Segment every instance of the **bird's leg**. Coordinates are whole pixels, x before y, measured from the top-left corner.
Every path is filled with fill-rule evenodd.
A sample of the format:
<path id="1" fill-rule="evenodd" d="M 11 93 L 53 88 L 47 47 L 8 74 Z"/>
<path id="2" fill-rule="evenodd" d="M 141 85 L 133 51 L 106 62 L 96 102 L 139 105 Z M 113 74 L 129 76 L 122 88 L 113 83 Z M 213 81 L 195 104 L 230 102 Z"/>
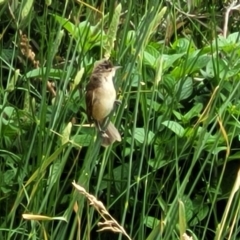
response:
<path id="1" fill-rule="evenodd" d="M 100 133 L 105 133 L 104 129 L 103 131 L 100 125 L 99 121 L 95 121 L 95 124 Z"/>
<path id="2" fill-rule="evenodd" d="M 106 130 L 103 130 L 101 126 L 99 121 L 95 121 L 96 126 L 100 133 L 102 137 L 108 137 L 108 136 L 105 131 Z"/>

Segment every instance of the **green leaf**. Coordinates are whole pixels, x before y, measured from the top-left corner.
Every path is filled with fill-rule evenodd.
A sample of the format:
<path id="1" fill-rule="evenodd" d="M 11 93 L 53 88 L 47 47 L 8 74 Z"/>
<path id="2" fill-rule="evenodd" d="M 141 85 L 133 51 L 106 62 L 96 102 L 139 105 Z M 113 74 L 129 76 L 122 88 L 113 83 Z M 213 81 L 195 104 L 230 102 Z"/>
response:
<path id="1" fill-rule="evenodd" d="M 207 65 L 207 64 L 211 59 L 211 57 L 207 55 L 203 55 L 201 56 L 197 57 L 193 59 L 192 57 L 192 59 L 190 58 L 187 63 L 188 68 L 187 73 L 190 74 L 200 70 L 201 69 Z"/>
<path id="2" fill-rule="evenodd" d="M 144 220 L 144 223 L 147 227 L 152 229 L 158 226 L 159 226 L 160 221 L 156 218 L 155 217 L 147 216 L 146 216 Z"/>
<path id="3" fill-rule="evenodd" d="M 218 77 L 221 79 L 223 79 L 227 74 L 229 68 L 226 62 L 223 60 L 219 58 L 217 60 L 216 58 L 212 61 L 208 62 L 207 66 L 206 67 L 206 73 L 205 77 L 212 78 L 214 78 L 216 75 L 216 73 L 219 73 Z"/>
<path id="4" fill-rule="evenodd" d="M 186 222 L 187 222 L 192 218 L 193 214 L 193 205 L 192 201 L 187 195 L 183 195 L 181 199 L 181 200 L 184 205 L 185 210 L 185 214 Z"/>
<path id="5" fill-rule="evenodd" d="M 114 180 L 116 181 L 115 183 L 115 187 L 118 192 L 122 192 L 125 187 L 126 189 L 126 181 L 125 184 L 122 180 L 127 178 L 129 174 L 129 166 L 128 162 L 117 167 L 115 167 L 111 173 L 111 177 L 109 174 L 107 174 L 102 178 L 105 179 L 110 179 L 113 175 Z M 108 181 L 105 180 L 101 182 L 100 190 L 102 190 L 106 188 L 108 184 Z"/>
<path id="6" fill-rule="evenodd" d="M 191 96 L 193 91 L 193 83 L 192 78 L 189 77 L 181 81 L 179 81 L 175 87 L 175 91 L 179 96 L 180 94 L 179 99 L 180 101 L 185 99 Z"/>
<path id="7" fill-rule="evenodd" d="M 76 38 L 77 34 L 77 29 L 76 25 L 75 25 L 69 21 L 69 19 L 64 18 L 60 16 L 53 14 L 52 14 L 56 21 L 58 21 L 62 27 L 64 27 L 68 32 L 69 33 L 75 38 Z"/>
<path id="8" fill-rule="evenodd" d="M 80 134 L 82 135 L 78 135 L 74 136 L 72 140 L 73 140 L 73 142 L 80 146 L 89 146 L 90 142 L 91 142 L 93 137 L 91 136 L 93 135 L 87 134 Z"/>
<path id="9" fill-rule="evenodd" d="M 193 217 L 190 222 L 190 226 L 194 226 L 196 225 L 208 216 L 209 212 L 209 206 L 205 204 L 203 206 L 203 203 L 198 203 L 198 204 L 197 206 L 195 202 L 194 210 L 194 214 Z M 194 202 L 193 203 L 194 205 Z"/>
<path id="10" fill-rule="evenodd" d="M 184 119 L 188 121 L 192 119 L 193 117 L 198 116 L 199 116 L 199 115 L 203 108 L 203 104 L 202 103 L 198 103 L 194 106 L 192 106 L 194 107 L 189 110 L 191 111 L 189 111 L 184 115 Z"/>
<path id="11" fill-rule="evenodd" d="M 162 125 L 166 126 L 168 128 L 172 131 L 177 135 L 180 137 L 183 137 L 184 135 L 185 130 L 184 129 L 180 124 L 174 121 L 166 121 L 162 122 Z"/>
<path id="12" fill-rule="evenodd" d="M 174 110 L 173 111 L 174 116 L 175 115 L 178 120 L 183 120 L 183 115 L 180 113 Z"/>
<path id="13" fill-rule="evenodd" d="M 135 138 L 138 142 L 143 143 L 146 137 L 149 137 L 148 138 L 147 144 L 150 144 L 154 136 L 154 133 L 151 131 L 149 131 L 147 136 L 146 136 L 145 129 L 143 128 L 136 128 L 135 131 L 134 136 L 134 140 Z"/>
<path id="14" fill-rule="evenodd" d="M 240 39 L 240 37 L 239 32 L 235 32 L 233 33 L 232 33 L 227 36 L 227 40 L 229 43 L 236 44 L 240 45 L 239 41 Z"/>
<path id="15" fill-rule="evenodd" d="M 69 138 L 71 133 L 72 125 L 72 124 L 70 121 L 64 129 L 62 133 L 62 137 L 61 142 L 63 146 L 64 144 L 69 142 Z"/>
<path id="16" fill-rule="evenodd" d="M 15 111 L 15 108 L 10 106 L 6 106 L 4 109 L 4 114 L 6 114 L 8 118 L 11 118 Z M 0 110 L 2 107 L 3 106 L 0 106 Z"/>
<path id="17" fill-rule="evenodd" d="M 174 54 L 168 55 L 164 54 L 161 56 L 163 59 L 163 70 L 167 70 L 171 67 L 172 67 L 175 62 L 183 56 L 185 55 L 185 53 L 182 53 L 178 54 Z"/>
<path id="18" fill-rule="evenodd" d="M 156 159 L 152 159 L 148 161 L 148 165 L 150 166 L 155 170 L 159 169 L 167 165 L 168 163 L 169 162 L 165 160 L 161 160 L 157 161 Z M 162 149 L 158 149 L 160 150 L 154 151 L 157 152 L 161 152 Z"/>
<path id="19" fill-rule="evenodd" d="M 159 225 L 157 226 L 153 229 L 149 235 L 146 240 L 157 240 L 161 239 L 161 226 Z"/>
<path id="20" fill-rule="evenodd" d="M 42 77 L 46 75 L 47 69 L 46 67 L 42 67 L 44 68 L 40 68 L 29 71 L 26 75 L 27 78 L 38 78 Z M 63 70 L 59 69 L 50 69 L 48 77 L 50 78 L 57 79 L 61 79 L 59 78 L 64 77 L 65 73 Z"/>
<path id="21" fill-rule="evenodd" d="M 156 59 L 155 57 L 148 52 L 146 51 L 144 51 L 143 54 L 143 60 L 144 64 L 148 65 L 152 67 L 155 65 Z"/>
<path id="22" fill-rule="evenodd" d="M 185 38 L 181 38 L 179 39 L 178 39 L 173 43 L 172 48 L 178 53 L 182 53 L 186 54 L 186 52 L 190 53 L 194 51 L 195 49 L 195 47 L 193 43 L 189 39 Z"/>
<path id="23" fill-rule="evenodd" d="M 159 57 L 159 52 L 154 46 L 149 44 L 145 49 L 143 53 L 143 61 L 145 64 L 150 66 L 154 68 L 156 67 L 156 62 Z"/>

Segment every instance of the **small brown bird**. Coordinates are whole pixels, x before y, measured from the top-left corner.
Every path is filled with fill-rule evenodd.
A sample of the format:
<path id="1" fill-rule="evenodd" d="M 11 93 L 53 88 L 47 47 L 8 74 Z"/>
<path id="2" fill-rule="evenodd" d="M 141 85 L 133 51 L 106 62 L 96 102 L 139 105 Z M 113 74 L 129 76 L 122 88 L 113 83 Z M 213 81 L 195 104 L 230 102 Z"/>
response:
<path id="1" fill-rule="evenodd" d="M 113 78 L 117 69 L 121 67 L 117 66 L 113 66 L 109 60 L 103 59 L 96 63 L 96 64 L 91 75 L 90 80 L 86 87 L 86 110 L 89 122 L 93 122 L 94 120 L 96 126 L 101 134 L 102 138 L 102 146 L 108 146 L 116 141 L 121 141 L 121 137 L 118 131 L 112 122 L 107 122 L 107 126 L 103 126 L 106 124 L 106 120 L 109 115 L 113 109 L 116 102 L 116 91 L 113 82 Z"/>

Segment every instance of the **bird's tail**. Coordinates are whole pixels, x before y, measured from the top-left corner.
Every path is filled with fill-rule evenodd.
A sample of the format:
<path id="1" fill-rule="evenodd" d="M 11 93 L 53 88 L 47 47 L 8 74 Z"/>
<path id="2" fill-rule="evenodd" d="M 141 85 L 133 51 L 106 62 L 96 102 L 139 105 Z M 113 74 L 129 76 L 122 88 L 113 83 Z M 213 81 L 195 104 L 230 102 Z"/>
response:
<path id="1" fill-rule="evenodd" d="M 106 129 L 104 134 L 102 134 L 102 141 L 101 145 L 105 147 L 109 146 L 110 145 L 116 141 L 121 141 L 121 137 L 119 132 L 112 122 L 110 121 Z"/>

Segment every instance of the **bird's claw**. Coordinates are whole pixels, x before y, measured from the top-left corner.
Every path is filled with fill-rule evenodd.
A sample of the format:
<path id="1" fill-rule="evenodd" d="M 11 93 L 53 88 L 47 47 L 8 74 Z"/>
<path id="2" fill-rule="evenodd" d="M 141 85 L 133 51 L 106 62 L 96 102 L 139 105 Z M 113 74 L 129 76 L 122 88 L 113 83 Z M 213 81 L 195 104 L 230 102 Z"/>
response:
<path id="1" fill-rule="evenodd" d="M 105 137 L 109 138 L 109 137 L 106 133 L 106 132 L 102 130 L 100 131 L 101 137 L 104 137 L 107 138 Z"/>
<path id="2" fill-rule="evenodd" d="M 114 104 L 117 106 L 121 105 L 122 102 L 119 100 L 115 100 Z"/>

